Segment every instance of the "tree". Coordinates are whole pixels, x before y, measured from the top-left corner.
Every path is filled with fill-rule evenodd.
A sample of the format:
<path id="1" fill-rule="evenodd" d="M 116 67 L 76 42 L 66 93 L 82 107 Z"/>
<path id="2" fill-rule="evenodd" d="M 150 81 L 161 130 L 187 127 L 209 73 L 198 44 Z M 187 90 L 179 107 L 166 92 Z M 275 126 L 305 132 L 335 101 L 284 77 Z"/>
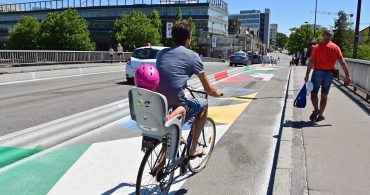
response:
<path id="1" fill-rule="evenodd" d="M 276 35 L 277 47 L 281 48 L 285 48 L 288 41 L 288 37 L 283 33 L 278 32 Z"/>
<path id="2" fill-rule="evenodd" d="M 45 20 L 41 23 L 40 40 L 40 45 L 42 49 L 59 50 L 95 50 L 95 44 L 91 42 L 89 35 L 90 34 L 88 28 L 86 20 L 82 19 L 79 15 L 77 10 L 67 10 L 60 13 L 49 13 Z"/>
<path id="3" fill-rule="evenodd" d="M 358 51 L 358 59 L 369 60 L 370 60 L 370 44 L 363 44 L 365 45 L 360 45 Z"/>
<path id="4" fill-rule="evenodd" d="M 352 56 L 353 46 L 354 33 L 352 29 L 352 24 L 348 19 L 346 14 L 344 11 L 340 11 L 339 13 L 338 11 L 338 19 L 335 20 L 333 42 L 337 44 L 341 49 L 343 53 L 346 57 Z"/>
<path id="5" fill-rule="evenodd" d="M 113 30 L 112 37 L 115 42 L 123 43 L 123 49 L 131 51 L 136 48 L 135 47 L 144 45 L 144 44 L 149 42 L 153 44 L 151 45 L 156 45 L 160 44 L 161 35 L 159 33 L 157 29 L 151 22 L 151 21 L 143 12 L 134 11 L 129 14 L 122 14 L 120 19 L 115 19 Z"/>
<path id="6" fill-rule="evenodd" d="M 38 49 L 38 37 L 41 25 L 37 18 L 29 16 L 22 16 L 19 22 L 10 30 L 9 35 L 8 47 L 11 49 L 24 50 L 33 50 Z"/>
<path id="7" fill-rule="evenodd" d="M 159 34 L 160 35 L 162 36 L 163 35 L 162 32 L 163 26 L 162 22 L 160 18 L 160 16 L 157 10 L 153 10 L 152 13 L 151 17 L 150 20 L 151 18 L 151 23 L 157 30 Z"/>
<path id="8" fill-rule="evenodd" d="M 175 19 L 177 23 L 178 22 L 182 20 L 182 12 L 180 8 L 178 8 Z"/>
<path id="9" fill-rule="evenodd" d="M 290 29 L 291 33 L 289 37 L 286 46 L 287 50 L 288 49 L 290 54 L 301 53 L 301 54 L 304 52 L 304 48 L 308 48 L 310 51 L 311 46 L 311 42 L 313 38 L 313 29 L 311 26 L 307 25 L 301 25 L 298 29 L 297 27 Z M 320 28 L 316 30 L 317 35 L 318 34 L 322 34 L 324 30 L 323 28 Z M 317 42 L 322 42 L 323 39 L 321 35 L 317 38 Z"/>
<path id="10" fill-rule="evenodd" d="M 196 32 L 196 28 L 195 23 L 192 18 L 193 17 L 189 17 L 189 19 L 188 20 L 192 27 L 192 41 L 190 45 L 190 49 L 196 49 L 197 47 L 197 43 Z"/>

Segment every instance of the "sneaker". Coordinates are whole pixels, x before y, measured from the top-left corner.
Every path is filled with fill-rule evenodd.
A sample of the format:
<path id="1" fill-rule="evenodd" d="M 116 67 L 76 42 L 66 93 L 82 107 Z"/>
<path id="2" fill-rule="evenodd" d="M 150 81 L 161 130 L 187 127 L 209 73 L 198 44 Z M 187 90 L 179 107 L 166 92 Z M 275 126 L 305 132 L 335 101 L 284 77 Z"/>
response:
<path id="1" fill-rule="evenodd" d="M 325 118 L 325 117 L 321 115 L 319 115 L 316 120 L 316 122 L 318 122 L 326 119 Z"/>
<path id="2" fill-rule="evenodd" d="M 316 111 L 313 111 L 309 118 L 310 118 L 311 121 L 315 121 L 320 113 L 320 111 L 318 110 L 314 110 Z"/>

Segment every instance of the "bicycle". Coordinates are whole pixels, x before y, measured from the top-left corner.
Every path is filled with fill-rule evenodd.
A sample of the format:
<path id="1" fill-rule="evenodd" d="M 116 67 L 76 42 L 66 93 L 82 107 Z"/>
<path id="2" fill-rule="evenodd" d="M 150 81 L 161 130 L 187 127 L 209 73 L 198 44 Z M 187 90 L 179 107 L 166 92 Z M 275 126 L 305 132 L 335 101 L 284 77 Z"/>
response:
<path id="1" fill-rule="evenodd" d="M 165 122 L 160 119 L 166 115 L 168 109 L 166 99 L 163 95 L 154 92 L 139 88 L 134 88 L 129 91 L 130 108 L 130 112 L 132 119 L 137 121 L 138 126 L 142 131 L 143 138 L 142 141 L 142 151 L 145 153 L 140 165 L 137 177 L 136 186 L 136 194 L 153 194 L 160 193 L 167 194 L 172 184 L 177 178 L 186 174 L 189 169 L 192 173 L 196 173 L 204 169 L 213 151 L 216 137 L 216 129 L 214 121 L 208 116 L 198 141 L 198 147 L 202 147 L 205 152 L 204 156 L 193 159 L 189 159 L 189 150 L 192 139 L 193 123 L 194 117 L 190 122 L 190 131 L 185 143 L 181 141 L 181 133 L 182 129 L 181 120 L 181 115 L 179 115 L 169 121 Z M 194 99 L 196 96 L 208 99 L 208 95 L 204 91 L 200 91 L 193 88 L 186 87 Z M 175 171 L 180 169 L 180 174 L 174 178 Z M 153 124 L 153 117 L 156 118 Z M 141 118 L 136 116 L 141 115 Z"/>

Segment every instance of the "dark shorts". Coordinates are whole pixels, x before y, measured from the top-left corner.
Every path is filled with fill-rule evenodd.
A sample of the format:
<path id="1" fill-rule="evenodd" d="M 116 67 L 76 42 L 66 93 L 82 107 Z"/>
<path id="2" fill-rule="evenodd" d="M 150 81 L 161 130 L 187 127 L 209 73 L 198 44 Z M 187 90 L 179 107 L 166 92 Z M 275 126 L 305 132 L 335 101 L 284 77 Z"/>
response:
<path id="1" fill-rule="evenodd" d="M 197 98 L 193 98 L 195 99 L 188 99 L 187 102 L 186 110 L 186 115 L 185 122 L 187 122 L 192 118 L 199 114 L 199 113 L 205 109 L 206 105 L 205 99 Z"/>
<path id="2" fill-rule="evenodd" d="M 331 84 L 333 80 L 333 71 L 331 70 L 314 70 L 311 79 L 312 84 L 313 82 L 313 89 L 311 93 L 317 94 L 321 85 L 321 93 L 324 94 L 328 94 L 330 89 Z"/>

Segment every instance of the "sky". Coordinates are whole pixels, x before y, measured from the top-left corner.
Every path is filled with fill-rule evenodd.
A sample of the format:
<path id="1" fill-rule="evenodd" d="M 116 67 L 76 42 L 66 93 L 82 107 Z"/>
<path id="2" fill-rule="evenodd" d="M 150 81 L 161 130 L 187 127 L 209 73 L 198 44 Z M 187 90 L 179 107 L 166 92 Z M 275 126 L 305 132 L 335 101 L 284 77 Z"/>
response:
<path id="1" fill-rule="evenodd" d="M 249 10 L 256 9 L 264 12 L 265 8 L 269 8 L 271 12 L 271 19 L 270 23 L 278 23 L 278 31 L 290 35 L 290 28 L 294 27 L 298 27 L 306 22 L 313 24 L 314 20 L 315 0 L 225 0 L 229 6 L 229 14 L 233 14 L 238 13 L 242 10 Z M 358 0 L 317 0 L 317 22 L 315 23 L 329 28 L 334 26 L 334 19 L 338 17 L 335 15 L 322 14 L 319 12 L 328 12 L 335 13 L 341 10 L 345 11 L 347 13 L 354 13 L 354 17 L 350 19 L 355 23 L 356 19 L 357 5 Z M 370 0 L 362 0 L 361 20 L 360 31 L 370 25 Z M 39 1 L 41 0 L 0 0 L 0 3 L 18 3 Z M 115 0 L 111 0 L 111 2 L 115 2 Z"/>

